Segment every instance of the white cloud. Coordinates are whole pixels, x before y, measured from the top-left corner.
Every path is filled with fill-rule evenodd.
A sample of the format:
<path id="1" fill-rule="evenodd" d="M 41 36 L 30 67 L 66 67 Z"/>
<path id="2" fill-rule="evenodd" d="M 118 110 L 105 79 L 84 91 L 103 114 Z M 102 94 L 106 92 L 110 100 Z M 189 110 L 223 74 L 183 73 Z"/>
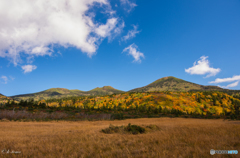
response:
<path id="1" fill-rule="evenodd" d="M 235 75 L 237 76 L 234 76 L 230 78 L 221 78 L 223 79 L 219 78 L 215 79 L 215 81 L 208 82 L 211 83 L 220 83 L 227 82 L 240 81 L 240 75 Z"/>
<path id="2" fill-rule="evenodd" d="M 38 46 L 40 47 L 36 47 L 32 49 L 31 54 L 38 56 L 42 56 L 46 55 L 46 52 L 50 54 L 47 55 L 51 55 L 51 53 L 53 51 L 48 51 L 51 50 L 47 47 L 43 46 Z"/>
<path id="3" fill-rule="evenodd" d="M 113 40 L 117 35 L 121 34 L 122 31 L 125 26 L 125 23 L 122 21 L 120 24 L 117 18 L 110 18 L 112 19 L 108 19 L 106 24 L 105 25 L 101 25 L 96 28 L 95 31 L 96 34 L 104 38 L 107 37 L 108 37 L 109 41 Z"/>
<path id="4" fill-rule="evenodd" d="M 225 88 L 229 88 L 238 86 L 238 84 L 240 80 L 240 75 L 235 75 L 235 76 L 227 78 L 218 78 L 214 80 L 216 81 L 212 81 L 208 83 L 220 83 L 229 82 L 233 82 L 235 83 L 232 83 L 226 86 L 222 86 L 218 85 L 220 87 Z M 236 82 L 234 82 L 235 80 Z"/>
<path id="5" fill-rule="evenodd" d="M 0 57 L 8 58 L 15 66 L 23 62 L 21 57 L 26 55 L 32 57 L 50 55 L 54 52 L 50 47 L 55 44 L 67 47 L 75 47 L 85 53 L 90 57 L 95 54 L 102 39 L 111 36 L 118 27 L 119 18 L 114 17 L 115 13 L 112 9 L 108 0 L 50 0 L 20 0 L 2 0 L 0 3 Z M 106 24 L 100 23 L 94 20 L 95 15 L 88 10 L 95 5 L 97 5 L 105 9 L 108 18 Z M 134 5 L 127 1 L 123 3 Z"/>
<path id="6" fill-rule="evenodd" d="M 113 40 L 114 38 L 122 33 L 123 29 L 125 26 L 125 24 L 123 20 L 120 24 L 119 22 L 119 24 L 113 31 L 109 37 L 108 36 L 109 41 Z"/>
<path id="7" fill-rule="evenodd" d="M 121 4 L 121 5 L 125 6 L 125 10 L 128 12 L 130 12 L 133 8 L 137 6 L 136 3 L 134 3 L 129 0 L 120 0 Z"/>
<path id="8" fill-rule="evenodd" d="M 209 63 L 208 59 L 207 61 L 208 56 L 202 56 L 199 61 L 196 62 L 198 63 L 194 62 L 193 66 L 187 69 L 185 69 L 185 73 L 186 72 L 192 75 L 193 74 L 199 75 L 203 75 L 207 74 L 206 78 L 207 77 L 214 76 L 222 70 L 219 68 L 214 68 L 210 67 Z"/>
<path id="9" fill-rule="evenodd" d="M 110 32 L 116 27 L 117 22 L 117 18 L 110 18 L 112 19 L 108 19 L 106 24 L 103 24 L 98 27 L 98 29 L 97 27 L 95 31 L 99 36 L 103 37 L 105 37 L 109 36 Z"/>
<path id="10" fill-rule="evenodd" d="M 226 86 L 222 86 L 218 85 L 219 87 L 226 88 L 236 87 L 238 85 L 239 81 L 237 81 L 235 82 L 230 84 Z"/>
<path id="11" fill-rule="evenodd" d="M 123 36 L 122 41 L 126 41 L 130 39 L 135 37 L 137 33 L 141 32 L 137 30 L 138 28 L 138 26 L 134 25 L 133 26 L 133 30 L 129 30 L 127 34 L 128 35 Z"/>
<path id="12" fill-rule="evenodd" d="M 13 81 L 15 78 L 11 76 L 9 76 L 9 78 L 6 76 L 2 75 L 0 78 L 1 81 L 4 81 L 1 83 L 7 84 L 8 82 L 9 81 Z M 10 80 L 9 79 L 10 77 Z"/>
<path id="13" fill-rule="evenodd" d="M 1 78 L 4 82 L 4 84 L 7 84 L 8 80 L 7 76 L 1 76 Z"/>
<path id="14" fill-rule="evenodd" d="M 138 51 L 137 50 L 138 46 L 137 45 L 133 43 L 133 44 L 127 47 L 122 51 L 124 52 L 128 52 L 128 55 L 132 55 L 134 59 L 134 62 L 141 62 L 141 57 L 144 58 L 144 54 Z"/>
<path id="15" fill-rule="evenodd" d="M 31 72 L 37 68 L 37 66 L 33 65 L 25 65 L 20 67 L 24 70 L 24 73 L 28 73 Z"/>

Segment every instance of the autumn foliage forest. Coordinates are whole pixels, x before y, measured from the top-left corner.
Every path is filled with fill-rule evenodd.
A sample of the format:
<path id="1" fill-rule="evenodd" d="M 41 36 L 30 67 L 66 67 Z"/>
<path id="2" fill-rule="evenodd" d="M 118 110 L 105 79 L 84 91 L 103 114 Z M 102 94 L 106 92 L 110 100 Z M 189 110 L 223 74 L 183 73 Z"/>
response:
<path id="1" fill-rule="evenodd" d="M 26 117 L 22 113 L 27 113 L 32 116 L 47 113 L 53 115 L 60 115 L 63 117 L 49 117 L 45 116 L 44 118 L 61 119 L 102 119 L 119 119 L 130 118 L 153 117 L 169 116 L 172 117 L 186 117 L 209 118 L 217 118 L 240 119 L 240 100 L 236 97 L 227 94 L 222 92 L 170 92 L 132 92 L 102 96 L 92 96 L 71 97 L 59 99 L 54 99 L 35 101 L 31 99 L 27 101 L 10 101 L 0 104 L 1 112 L 0 117 L 5 117 L 11 119 L 11 114 L 3 114 L 4 112 L 9 111 L 20 114 L 22 111 L 21 116 L 12 119 L 25 119 Z"/>

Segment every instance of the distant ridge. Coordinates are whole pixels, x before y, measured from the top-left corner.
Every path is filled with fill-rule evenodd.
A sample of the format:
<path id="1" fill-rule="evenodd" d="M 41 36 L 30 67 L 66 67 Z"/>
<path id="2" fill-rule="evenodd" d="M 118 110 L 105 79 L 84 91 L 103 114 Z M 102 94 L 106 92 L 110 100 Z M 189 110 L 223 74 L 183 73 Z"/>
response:
<path id="1" fill-rule="evenodd" d="M 39 92 L 35 93 L 18 95 L 12 96 L 10 97 L 16 100 L 26 100 L 30 98 L 34 98 L 34 100 L 39 100 L 55 98 L 57 99 L 60 98 L 76 96 L 89 96 L 104 95 L 108 95 L 122 93 L 125 91 L 117 90 L 110 86 L 105 86 L 103 87 L 98 87 L 89 91 L 85 91 L 77 90 L 78 89 L 71 90 L 64 88 L 52 88 Z"/>
<path id="2" fill-rule="evenodd" d="M 131 90 L 127 92 L 144 92 L 165 91 L 179 91 L 183 92 L 192 91 L 221 91 L 230 94 L 240 93 L 240 91 L 236 90 L 231 90 L 225 89 L 215 86 L 205 86 L 190 82 L 171 76 L 167 76 L 169 77 L 164 77 L 157 80 L 143 87 L 137 88 Z M 24 94 L 10 97 L 16 100 L 26 100 L 30 98 L 34 98 L 34 100 L 39 100 L 56 98 L 57 99 L 66 97 L 79 96 L 91 96 L 108 95 L 115 94 L 124 93 L 124 91 L 118 90 L 110 86 L 104 86 L 102 87 L 98 87 L 93 89 L 89 91 L 85 91 L 77 90 L 78 89 L 71 90 L 64 88 L 54 88 L 48 89 L 44 91 L 39 92 L 30 94 Z"/>
<path id="3" fill-rule="evenodd" d="M 215 86 L 205 86 L 197 84 L 180 79 L 172 76 L 167 76 L 169 77 L 164 77 L 157 80 L 146 86 L 130 90 L 130 92 L 144 92 L 161 91 L 208 91 L 212 90 L 217 91 L 222 91 L 223 89 L 219 87 Z"/>

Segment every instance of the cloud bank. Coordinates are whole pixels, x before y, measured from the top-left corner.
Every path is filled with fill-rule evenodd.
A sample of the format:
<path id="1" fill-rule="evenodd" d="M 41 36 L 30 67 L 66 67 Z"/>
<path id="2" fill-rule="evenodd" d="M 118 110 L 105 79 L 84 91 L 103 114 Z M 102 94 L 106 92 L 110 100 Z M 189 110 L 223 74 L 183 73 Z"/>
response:
<path id="1" fill-rule="evenodd" d="M 212 81 L 208 83 L 218 83 L 231 82 L 235 82 L 233 83 L 232 83 L 226 86 L 222 86 L 218 85 L 220 87 L 225 88 L 229 88 L 238 86 L 240 79 L 240 75 L 235 75 L 235 76 L 227 78 L 218 78 L 214 80 L 216 81 Z"/>
<path id="2" fill-rule="evenodd" d="M 238 80 L 237 82 L 235 82 L 226 86 L 222 86 L 218 85 L 220 87 L 225 88 L 229 88 L 238 86 L 239 82 Z"/>
<path id="3" fill-rule="evenodd" d="M 229 82 L 240 81 L 240 75 L 235 75 L 237 76 L 234 76 L 230 78 L 221 78 L 223 79 L 219 78 L 215 79 L 215 81 L 208 82 L 211 83 L 218 83 Z"/>
<path id="4" fill-rule="evenodd" d="M 207 74 L 206 78 L 207 77 L 214 76 L 220 72 L 222 70 L 219 68 L 214 68 L 210 67 L 209 63 L 208 59 L 207 61 L 208 56 L 202 56 L 199 61 L 195 62 L 194 62 L 193 66 L 187 69 L 185 69 L 185 73 L 186 72 L 192 75 L 194 74 L 197 75 L 205 75 Z"/>
<path id="5" fill-rule="evenodd" d="M 133 43 L 134 44 L 132 44 L 124 49 L 123 52 L 128 52 L 128 56 L 129 55 L 133 56 L 134 60 L 133 62 L 141 62 L 141 57 L 144 58 L 144 54 L 139 51 L 137 51 L 138 47 L 137 45 Z"/>
<path id="6" fill-rule="evenodd" d="M 0 57 L 7 58 L 16 66 L 20 63 L 22 63 L 22 56 L 26 57 L 27 56 L 31 58 L 38 56 L 52 55 L 53 51 L 52 46 L 56 44 L 66 47 L 75 47 L 85 53 L 90 57 L 95 54 L 98 47 L 103 38 L 112 36 L 120 31 L 123 25 L 119 23 L 120 19 L 114 16 L 115 14 L 107 0 L 33 0 L 8 0 L 4 1 L 0 1 Z M 88 13 L 90 8 L 96 6 L 106 9 L 107 18 L 106 23 L 100 23 L 94 20 L 95 14 Z M 25 72 L 29 72 L 30 69 L 23 67 L 24 71 Z M 31 69 L 34 70 L 34 65 Z M 124 2 L 128 4 L 128 1 Z M 132 6 L 134 5 L 129 2 Z"/>

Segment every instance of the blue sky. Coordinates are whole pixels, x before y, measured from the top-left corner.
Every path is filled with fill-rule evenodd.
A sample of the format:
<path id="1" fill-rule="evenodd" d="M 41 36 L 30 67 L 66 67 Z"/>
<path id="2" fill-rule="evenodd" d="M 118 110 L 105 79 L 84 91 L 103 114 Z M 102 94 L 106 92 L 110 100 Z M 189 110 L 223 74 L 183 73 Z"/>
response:
<path id="1" fill-rule="evenodd" d="M 84 0 L 80 1 L 74 0 L 54 0 L 50 2 L 46 0 L 36 1 L 22 0 L 20 5 L 18 0 L 10 0 L 5 2 L 0 2 L 0 93 L 9 96 L 20 94 L 39 92 L 51 88 L 58 88 L 77 89 L 87 91 L 94 88 L 108 85 L 121 90 L 127 91 L 135 88 L 144 86 L 160 78 L 167 76 L 172 76 L 203 85 L 216 85 L 230 89 L 239 89 L 240 74 L 239 70 L 240 64 L 240 0 L 203 0 L 199 1 L 179 0 L 153 0 L 149 1 L 131 0 Z"/>

